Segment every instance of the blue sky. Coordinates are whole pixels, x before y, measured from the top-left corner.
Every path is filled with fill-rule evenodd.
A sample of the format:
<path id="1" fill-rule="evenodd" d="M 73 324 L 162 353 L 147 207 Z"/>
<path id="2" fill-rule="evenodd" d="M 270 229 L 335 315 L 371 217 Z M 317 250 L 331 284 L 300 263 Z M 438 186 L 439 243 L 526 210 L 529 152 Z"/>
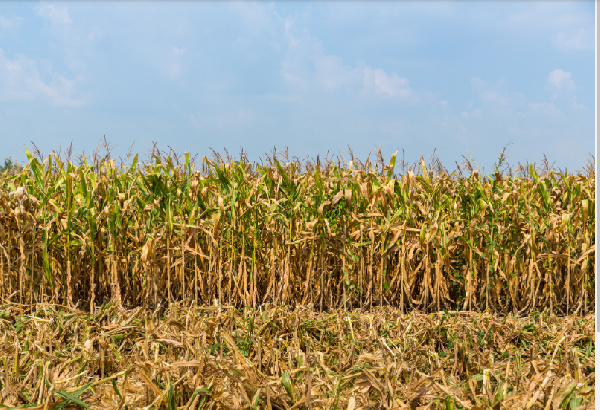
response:
<path id="1" fill-rule="evenodd" d="M 340 152 L 347 157 L 348 144 L 361 160 L 380 145 L 386 159 L 398 148 L 409 163 L 435 154 L 450 171 L 469 153 L 487 173 L 506 144 L 509 163 L 540 162 L 544 155 L 559 168 L 581 169 L 594 151 L 594 5 L 593 1 L 464 2 L 263 2 L 59 2 L 0 2 L 0 156 L 24 160 L 24 146 L 32 147 L 32 140 L 44 154 L 73 143 L 74 153 L 90 153 L 104 136 L 115 145 L 114 155 L 124 154 L 134 141 L 133 151 L 145 154 L 155 140 L 159 147 L 207 155 L 210 146 L 221 153 L 224 147 L 236 155 L 242 147 L 254 161 L 266 152 L 288 146 L 290 154 L 301 158 Z"/>

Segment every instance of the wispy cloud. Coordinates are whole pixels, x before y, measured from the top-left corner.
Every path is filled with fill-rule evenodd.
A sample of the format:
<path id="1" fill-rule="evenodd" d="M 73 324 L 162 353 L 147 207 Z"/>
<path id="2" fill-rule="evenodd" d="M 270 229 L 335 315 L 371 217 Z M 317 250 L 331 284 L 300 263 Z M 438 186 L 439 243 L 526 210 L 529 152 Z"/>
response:
<path id="1" fill-rule="evenodd" d="M 579 104 L 576 92 L 577 87 L 574 80 L 572 78 L 572 74 L 561 69 L 555 69 L 547 76 L 547 83 L 552 93 L 552 101 L 558 104 L 562 109 L 573 108 L 580 110 L 586 110 L 585 104 Z"/>
<path id="2" fill-rule="evenodd" d="M 522 105 L 524 101 L 524 96 L 518 92 L 512 90 L 506 80 L 501 79 L 493 83 L 491 83 L 479 77 L 473 77 L 471 80 L 471 86 L 483 104 L 492 105 L 506 108 L 512 110 L 512 109 Z"/>
<path id="3" fill-rule="evenodd" d="M 12 59 L 7 58 L 0 48 L 0 100 L 7 102 L 45 100 L 56 106 L 78 107 L 86 103 L 86 99 L 78 96 L 75 87 L 76 81 L 67 79 L 56 73 L 50 67 L 41 73 L 35 60 L 22 56 Z"/>
<path id="4" fill-rule="evenodd" d="M 306 88 L 313 84 L 319 86 L 322 90 L 331 91 L 345 87 L 351 89 L 355 96 L 364 95 L 374 95 L 404 99 L 413 95 L 408 79 L 393 72 L 388 72 L 381 68 L 375 68 L 363 62 L 358 62 L 353 65 L 346 64 L 340 56 L 325 53 L 323 42 L 312 35 L 305 28 L 299 36 L 293 33 L 293 23 L 286 20 L 285 29 L 288 46 L 288 53 L 282 64 L 282 74 L 284 79 L 294 86 Z"/>
<path id="5" fill-rule="evenodd" d="M 364 87 L 367 92 L 373 92 L 392 97 L 406 98 L 410 96 L 411 92 L 408 79 L 404 77 L 400 77 L 395 73 L 389 75 L 382 69 L 374 69 L 370 67 L 364 68 Z"/>
<path id="6" fill-rule="evenodd" d="M 594 46 L 594 34 L 593 30 L 581 28 L 568 32 L 559 32 L 554 38 L 554 45 L 557 50 L 569 52 L 570 51 L 593 50 Z"/>
<path id="7" fill-rule="evenodd" d="M 200 112 L 194 115 L 192 115 L 190 119 L 194 127 L 201 129 L 207 128 L 212 129 L 220 129 L 224 128 L 229 129 L 238 129 L 251 123 L 256 120 L 257 114 L 252 110 L 241 106 L 240 108 L 228 111 L 210 112 Z"/>
<path id="8" fill-rule="evenodd" d="M 180 48 L 172 45 L 169 55 L 164 64 L 164 72 L 167 78 L 174 80 L 180 77 L 180 76 L 184 70 L 183 58 L 186 50 L 185 48 Z"/>
<path id="9" fill-rule="evenodd" d="M 537 103 L 533 102 L 529 104 L 531 109 L 535 112 L 549 117 L 558 118 L 564 118 L 564 114 L 552 103 Z"/>
<path id="10" fill-rule="evenodd" d="M 556 69 L 551 72 L 547 78 L 548 84 L 554 89 L 558 91 L 568 91 L 566 92 L 574 91 L 576 87 L 574 82 L 571 78 L 571 72 L 566 72 L 561 69 Z"/>
<path id="11" fill-rule="evenodd" d="M 58 6 L 50 4 L 42 4 L 35 7 L 37 15 L 49 21 L 54 25 L 63 25 L 72 23 L 67 7 L 63 6 Z"/>
<path id="12" fill-rule="evenodd" d="M 344 63 L 343 59 L 335 55 L 325 53 L 322 41 L 311 35 L 307 29 L 302 30 L 299 34 L 294 33 L 292 20 L 285 20 L 284 25 L 284 31 L 287 41 L 287 53 L 281 64 L 283 79 L 292 86 L 304 89 L 310 88 L 313 84 L 324 90 L 331 91 L 347 85 L 358 84 L 361 78 L 360 70 L 349 66 Z"/>
<path id="13" fill-rule="evenodd" d="M 538 2 L 534 3 L 518 3 L 511 5 L 504 5 L 500 2 L 500 7 L 507 11 L 507 18 L 500 20 L 508 24 L 508 27 L 524 30 L 555 29 L 562 29 L 576 27 L 594 20 L 593 15 L 589 13 L 589 3 L 581 2 L 574 6 L 565 2 Z M 494 21 L 494 19 L 490 19 L 490 23 Z M 591 10 L 593 13 L 593 4 Z"/>
<path id="14" fill-rule="evenodd" d="M 0 16 L 0 28 L 2 29 L 9 30 L 14 28 L 21 24 L 23 20 L 24 19 L 19 17 L 15 18 L 8 18 L 1 15 Z"/>

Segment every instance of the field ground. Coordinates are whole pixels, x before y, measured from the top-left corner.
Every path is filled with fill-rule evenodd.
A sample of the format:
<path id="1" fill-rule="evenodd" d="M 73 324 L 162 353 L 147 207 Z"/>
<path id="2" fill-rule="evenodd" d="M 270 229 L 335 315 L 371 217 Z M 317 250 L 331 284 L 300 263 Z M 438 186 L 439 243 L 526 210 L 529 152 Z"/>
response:
<path id="1" fill-rule="evenodd" d="M 471 312 L 443 312 L 430 314 L 404 313 L 387 307 L 368 310 L 317 312 L 309 307 L 290 309 L 278 307 L 239 310 L 223 307 L 191 307 L 173 303 L 169 308 L 145 313 L 142 309 L 120 310 L 110 303 L 93 314 L 56 305 L 5 304 L 0 306 L 1 403 L 6 407 L 50 408 L 138 408 L 145 407 L 175 409 L 199 408 L 212 409 L 238 408 L 309 409 L 423 408 L 520 409 L 594 408 L 595 363 L 594 315 L 561 317 L 534 312 L 523 318 Z"/>

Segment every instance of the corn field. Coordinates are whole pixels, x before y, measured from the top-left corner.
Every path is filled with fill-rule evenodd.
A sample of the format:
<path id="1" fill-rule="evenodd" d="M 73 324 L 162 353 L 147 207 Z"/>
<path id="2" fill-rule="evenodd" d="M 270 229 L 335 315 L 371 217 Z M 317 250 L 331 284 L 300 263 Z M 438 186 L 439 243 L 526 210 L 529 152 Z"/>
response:
<path id="1" fill-rule="evenodd" d="M 594 312 L 595 227 L 594 212 L 595 175 L 590 167 L 586 176 L 550 171 L 539 174 L 533 165 L 508 175 L 498 172 L 487 178 L 480 176 L 478 168 L 449 174 L 440 167 L 428 167 L 423 160 L 402 174 L 396 172 L 396 153 L 389 162 L 332 161 L 301 161 L 272 156 L 262 163 L 251 163 L 242 155 L 239 160 L 204 157 L 197 165 L 188 154 L 181 156 L 152 155 L 145 164 L 136 158 L 118 166 L 109 154 L 90 163 L 82 156 L 78 166 L 53 154 L 41 159 L 27 151 L 29 162 L 17 173 L 0 177 L 0 296 L 3 300 L 25 304 L 46 302 L 93 310 L 111 300 L 120 306 L 149 308 L 186 300 L 199 306 L 212 304 L 257 308 L 265 304 L 310 306 L 319 310 L 395 306 L 403 312 L 472 311 L 522 315 L 536 310 L 562 314 Z"/>
<path id="2" fill-rule="evenodd" d="M 375 162 L 352 159 L 298 160 L 275 152 L 260 163 L 250 163 L 242 153 L 238 160 L 216 154 L 202 160 L 153 150 L 147 162 L 115 160 L 109 156 L 80 157 L 78 165 L 58 154 L 29 156 L 27 165 L 6 167 L 0 178 L 0 407 L 54 408 L 241 409 L 341 409 L 372 408 L 501 409 L 594 408 L 595 378 L 594 301 L 595 268 L 594 171 L 588 164 L 586 174 L 571 174 L 528 165 L 502 172 L 503 152 L 493 177 L 485 177 L 467 160 L 451 174 L 437 162 L 396 166 L 396 153 L 387 163 L 379 151 Z"/>

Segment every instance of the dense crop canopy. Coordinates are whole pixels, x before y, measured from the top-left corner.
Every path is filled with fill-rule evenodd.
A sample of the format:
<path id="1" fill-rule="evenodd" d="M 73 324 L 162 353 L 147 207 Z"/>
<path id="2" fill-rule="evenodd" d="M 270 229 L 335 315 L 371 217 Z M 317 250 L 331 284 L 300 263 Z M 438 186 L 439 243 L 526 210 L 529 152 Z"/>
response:
<path id="1" fill-rule="evenodd" d="M 373 168 L 372 164 L 287 162 L 274 157 L 269 164 L 251 164 L 244 160 L 203 160 L 199 171 L 186 154 L 185 161 L 155 156 L 149 163 L 137 162 L 119 167 L 108 157 L 92 166 L 83 158 L 79 167 L 50 155 L 43 162 L 29 155 L 29 163 L 18 173 L 0 178 L 0 288 L 3 298 L 28 303 L 45 301 L 90 307 L 112 300 L 126 306 L 156 306 L 159 302 L 192 299 L 202 306 L 216 301 L 222 304 L 257 307 L 265 303 L 313 306 L 320 309 L 393 305 L 405 310 L 490 310 L 500 313 L 539 310 L 583 313 L 594 309 L 595 230 L 594 207 L 595 176 L 549 172 L 542 176 L 531 167 L 527 176 L 481 178 L 475 170 L 468 176 L 433 172 L 423 162 L 417 175 L 411 170 L 402 175 L 395 174 L 395 155 L 389 165 Z"/>

